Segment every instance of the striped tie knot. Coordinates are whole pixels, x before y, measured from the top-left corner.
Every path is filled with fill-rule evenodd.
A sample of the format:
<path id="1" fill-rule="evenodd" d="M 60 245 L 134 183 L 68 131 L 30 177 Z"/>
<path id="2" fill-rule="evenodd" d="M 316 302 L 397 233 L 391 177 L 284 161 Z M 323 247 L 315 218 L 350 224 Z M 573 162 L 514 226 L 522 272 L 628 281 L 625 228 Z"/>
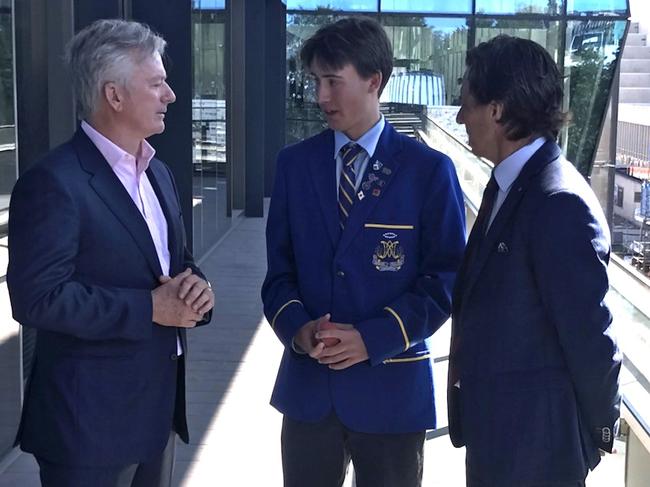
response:
<path id="1" fill-rule="evenodd" d="M 341 158 L 344 166 L 347 167 L 353 165 L 356 160 L 363 150 L 364 151 L 363 147 L 353 142 L 349 142 L 340 149 Z"/>
<path id="2" fill-rule="evenodd" d="M 340 148 L 340 154 L 342 162 L 342 168 L 339 180 L 338 195 L 338 208 L 341 228 L 343 229 L 351 211 L 354 202 L 356 190 L 356 176 L 354 164 L 360 155 L 364 151 L 363 147 L 355 143 L 351 142 Z"/>

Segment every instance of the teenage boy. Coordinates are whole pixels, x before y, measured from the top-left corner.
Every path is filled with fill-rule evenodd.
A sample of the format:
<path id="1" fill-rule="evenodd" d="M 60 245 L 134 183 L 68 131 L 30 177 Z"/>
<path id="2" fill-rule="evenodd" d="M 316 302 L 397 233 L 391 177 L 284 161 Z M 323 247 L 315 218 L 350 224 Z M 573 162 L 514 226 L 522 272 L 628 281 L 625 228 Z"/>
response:
<path id="1" fill-rule="evenodd" d="M 271 403 L 284 414 L 281 443 L 285 486 L 333 487 L 342 485 L 349 461 L 354 463 L 357 487 L 383 486 L 408 487 L 421 485 L 424 431 L 435 427 L 434 398 L 430 354 L 425 341 L 450 317 L 450 292 L 464 249 L 464 204 L 451 159 L 397 132 L 380 114 L 379 98 L 392 72 L 392 48 L 383 28 L 370 19 L 347 18 L 321 28 L 302 48 L 301 59 L 315 81 L 318 102 L 330 128 L 315 136 L 283 150 L 278 157 L 276 177 L 267 226 L 268 271 L 262 290 L 265 315 L 285 348 Z"/>

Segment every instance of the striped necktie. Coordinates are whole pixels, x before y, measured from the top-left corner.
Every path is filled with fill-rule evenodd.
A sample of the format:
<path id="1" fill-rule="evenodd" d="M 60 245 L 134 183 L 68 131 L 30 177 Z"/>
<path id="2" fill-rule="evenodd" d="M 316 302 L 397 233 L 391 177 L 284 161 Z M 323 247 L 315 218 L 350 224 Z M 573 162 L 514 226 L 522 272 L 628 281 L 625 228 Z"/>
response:
<path id="1" fill-rule="evenodd" d="M 340 226 L 343 229 L 351 211 L 354 202 L 356 190 L 355 188 L 356 178 L 354 167 L 354 163 L 364 150 L 361 146 L 352 142 L 350 142 L 341 148 L 340 152 L 342 163 L 342 170 L 339 180 L 338 195 Z"/>

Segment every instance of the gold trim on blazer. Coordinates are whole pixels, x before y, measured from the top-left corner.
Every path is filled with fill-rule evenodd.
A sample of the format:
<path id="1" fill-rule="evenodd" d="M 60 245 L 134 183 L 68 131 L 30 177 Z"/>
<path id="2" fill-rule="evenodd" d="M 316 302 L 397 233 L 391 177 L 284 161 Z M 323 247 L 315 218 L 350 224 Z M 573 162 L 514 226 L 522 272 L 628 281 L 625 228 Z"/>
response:
<path id="1" fill-rule="evenodd" d="M 414 225 L 395 225 L 387 224 L 369 223 L 365 223 L 363 228 L 375 228 L 382 229 L 405 230 L 412 230 L 414 229 Z"/>
<path id="2" fill-rule="evenodd" d="M 304 304 L 299 300 L 294 299 L 287 302 L 283 305 L 280 308 L 276 313 L 271 322 L 271 327 L 273 328 L 275 327 L 275 323 L 277 318 L 284 309 L 288 306 L 293 303 Z"/>
<path id="3" fill-rule="evenodd" d="M 431 354 L 426 354 L 421 356 L 404 358 L 387 359 L 383 361 L 383 364 L 396 363 L 401 363 L 414 362 L 423 360 L 431 358 Z"/>
<path id="4" fill-rule="evenodd" d="M 389 307 L 385 307 L 384 309 L 394 316 L 398 323 L 402 332 L 405 343 L 405 349 L 403 350 L 407 351 L 410 347 L 410 342 L 407 334 L 405 328 L 404 324 L 402 320 L 395 310 Z"/>

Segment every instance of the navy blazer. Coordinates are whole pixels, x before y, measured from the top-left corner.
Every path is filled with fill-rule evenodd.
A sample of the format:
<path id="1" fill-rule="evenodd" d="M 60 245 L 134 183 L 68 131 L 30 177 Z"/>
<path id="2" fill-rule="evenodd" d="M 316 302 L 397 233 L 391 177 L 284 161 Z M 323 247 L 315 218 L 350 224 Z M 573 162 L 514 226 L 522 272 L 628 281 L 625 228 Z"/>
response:
<path id="1" fill-rule="evenodd" d="M 475 227 L 471 232 L 466 255 L 454 289 L 452 345 L 450 354 L 449 413 L 450 434 L 454 446 L 467 446 L 467 469 L 480 479 L 502 487 L 528 485 L 584 479 L 588 470 L 599 462 L 598 447 L 611 452 L 619 405 L 618 382 L 620 358 L 610 327 L 612 317 L 604 301 L 608 288 L 607 266 L 610 251 L 609 232 L 601 207 L 587 183 L 571 164 L 562 157 L 560 148 L 550 140 L 538 150 L 523 168 L 485 236 Z M 454 385 L 460 379 L 460 389 Z"/>
<path id="2" fill-rule="evenodd" d="M 278 410 L 295 420 L 318 421 L 334 410 L 343 424 L 356 431 L 378 433 L 413 432 L 435 427 L 434 397 L 429 349 L 425 342 L 447 319 L 451 311 L 450 294 L 465 244 L 463 198 L 453 165 L 448 157 L 398 133 L 387 122 L 369 164 L 344 231 L 339 230 L 334 135 L 331 129 L 283 150 L 278 157 L 275 183 L 267 224 L 268 271 L 262 290 L 265 315 L 285 348 L 271 401 Z M 334 371 L 292 348 L 292 338 L 305 323 L 331 312 L 331 321 L 353 324 L 361 334 L 370 359 L 341 371 Z"/>
<path id="3" fill-rule="evenodd" d="M 100 152 L 80 129 L 70 141 L 57 148 L 19 178 L 11 197 L 9 227 L 9 263 L 7 279 L 14 318 L 24 326 L 38 329 L 33 369 L 26 388 L 21 424 L 17 437 L 22 449 L 58 464 L 92 466 L 120 465 L 146 461 L 163 452 L 172 426 L 184 440 L 188 440 L 185 410 L 184 361 L 176 358 L 177 329 L 153 324 L 151 290 L 157 286 L 162 270 L 146 223 L 124 187 Z M 190 266 L 200 274 L 186 248 L 181 213 L 176 189 L 170 170 L 155 157 L 146 171 L 164 213 L 168 227 L 171 276 Z M 181 328 L 180 334 L 186 354 L 185 331 Z"/>

